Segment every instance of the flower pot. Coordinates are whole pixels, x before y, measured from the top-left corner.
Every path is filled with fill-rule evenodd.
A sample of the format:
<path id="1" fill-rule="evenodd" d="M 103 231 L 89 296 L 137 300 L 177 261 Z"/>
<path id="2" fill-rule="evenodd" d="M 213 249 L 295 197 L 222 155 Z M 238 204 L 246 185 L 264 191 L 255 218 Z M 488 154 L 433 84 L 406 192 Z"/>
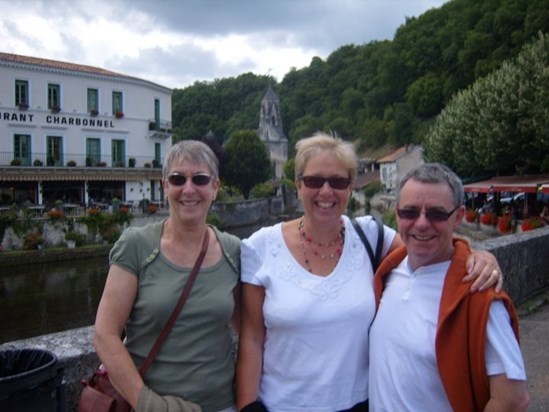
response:
<path id="1" fill-rule="evenodd" d="M 76 241 L 74 240 L 67 240 L 66 243 L 68 248 L 70 249 L 74 249 L 76 246 Z"/>

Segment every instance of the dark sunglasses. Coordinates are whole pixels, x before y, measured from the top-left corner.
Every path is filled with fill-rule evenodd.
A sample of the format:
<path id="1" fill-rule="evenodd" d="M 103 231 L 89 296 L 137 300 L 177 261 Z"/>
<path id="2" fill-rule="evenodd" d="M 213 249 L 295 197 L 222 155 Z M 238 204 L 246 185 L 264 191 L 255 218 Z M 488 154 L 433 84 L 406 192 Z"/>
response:
<path id="1" fill-rule="evenodd" d="M 196 186 L 204 186 L 208 184 L 212 180 L 212 176 L 204 174 L 200 174 L 194 175 L 189 178 L 181 174 L 171 174 L 167 179 L 170 184 L 176 186 L 184 186 L 188 179 L 190 179 L 192 183 Z"/>
<path id="2" fill-rule="evenodd" d="M 425 209 L 425 217 L 431 222 L 443 222 L 447 221 L 452 214 L 459 208 L 459 206 L 449 212 L 433 209 Z M 419 218 L 421 211 L 417 209 L 397 209 L 397 213 L 399 218 L 407 220 L 415 220 Z"/>
<path id="3" fill-rule="evenodd" d="M 319 189 L 327 182 L 332 189 L 342 190 L 348 188 L 351 182 L 351 178 L 339 177 L 332 177 L 326 178 L 319 176 L 302 176 L 301 179 L 307 188 L 315 189 Z"/>

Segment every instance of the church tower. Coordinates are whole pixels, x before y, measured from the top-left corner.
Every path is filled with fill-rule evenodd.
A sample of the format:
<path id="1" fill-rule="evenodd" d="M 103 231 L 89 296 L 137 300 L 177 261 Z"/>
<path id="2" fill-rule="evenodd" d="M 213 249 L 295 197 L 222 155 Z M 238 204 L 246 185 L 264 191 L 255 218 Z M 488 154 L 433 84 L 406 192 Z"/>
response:
<path id="1" fill-rule="evenodd" d="M 276 178 L 282 177 L 284 165 L 288 158 L 288 139 L 283 131 L 282 120 L 280 113 L 280 107 L 279 100 L 271 86 L 269 86 L 261 102 L 260 116 L 258 132 L 259 137 L 266 145 L 269 151 L 271 160 L 274 167 Z"/>

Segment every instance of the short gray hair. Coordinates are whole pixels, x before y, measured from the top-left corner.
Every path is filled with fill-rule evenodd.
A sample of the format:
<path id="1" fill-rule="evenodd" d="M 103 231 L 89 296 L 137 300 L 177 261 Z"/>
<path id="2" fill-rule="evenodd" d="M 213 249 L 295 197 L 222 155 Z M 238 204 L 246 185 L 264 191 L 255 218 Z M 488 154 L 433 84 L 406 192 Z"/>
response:
<path id="1" fill-rule="evenodd" d="M 397 188 L 397 203 L 399 203 L 401 190 L 408 180 L 412 179 L 424 183 L 444 183 L 449 186 L 453 194 L 454 206 L 458 207 L 462 205 L 464 196 L 463 191 L 463 185 L 461 180 L 451 169 L 444 165 L 439 163 L 425 163 L 410 171 L 401 179 Z"/>
<path id="2" fill-rule="evenodd" d="M 167 178 L 169 172 L 174 161 L 181 158 L 192 163 L 206 164 L 213 178 L 217 178 L 219 174 L 219 162 L 217 157 L 209 146 L 201 141 L 193 140 L 185 140 L 177 143 L 172 146 L 165 155 L 162 173 L 163 178 Z"/>

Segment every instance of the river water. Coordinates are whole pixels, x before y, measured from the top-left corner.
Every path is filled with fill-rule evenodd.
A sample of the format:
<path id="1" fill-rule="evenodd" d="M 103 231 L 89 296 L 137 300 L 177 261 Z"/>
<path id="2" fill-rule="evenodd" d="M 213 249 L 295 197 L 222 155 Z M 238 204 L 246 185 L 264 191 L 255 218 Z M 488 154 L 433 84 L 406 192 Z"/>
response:
<path id="1" fill-rule="evenodd" d="M 0 268 L 0 344 L 11 341 L 87 326 L 93 325 L 97 308 L 103 289 L 108 269 L 108 256 L 37 264 L 25 264 Z M 241 238 L 247 237 L 261 226 L 254 226 L 231 229 L 230 232 Z"/>
<path id="2" fill-rule="evenodd" d="M 2 268 L 0 278 L 0 343 L 91 325 L 94 323 L 95 315 L 104 285 L 108 268 L 108 258 L 107 256 L 51 263 L 21 265 Z"/>

